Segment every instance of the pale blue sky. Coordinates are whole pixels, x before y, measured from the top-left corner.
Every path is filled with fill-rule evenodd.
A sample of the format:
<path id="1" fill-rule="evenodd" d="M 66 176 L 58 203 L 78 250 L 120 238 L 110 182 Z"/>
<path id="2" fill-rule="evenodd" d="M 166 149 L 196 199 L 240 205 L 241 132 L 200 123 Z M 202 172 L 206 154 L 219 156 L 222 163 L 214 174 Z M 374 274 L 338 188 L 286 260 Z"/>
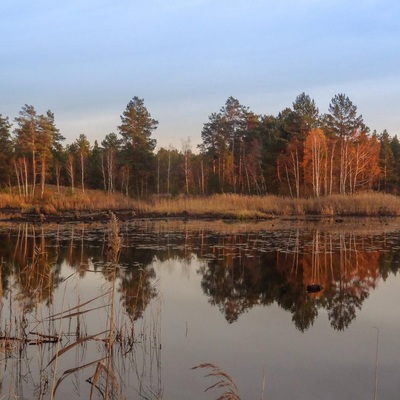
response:
<path id="1" fill-rule="evenodd" d="M 256 113 L 275 115 L 286 107 L 291 107 L 297 95 L 304 91 L 315 100 L 321 112 L 327 112 L 330 100 L 336 93 L 346 93 L 358 108 L 368 126 L 380 132 L 385 128 L 393 135 L 400 135 L 400 2 L 396 0 L 274 0 L 129 0 L 46 0 L 3 0 L 0 4 L 0 55 L 0 114 L 14 119 L 24 104 L 32 104 L 40 114 L 50 109 L 55 113 L 56 123 L 69 143 L 84 132 L 92 143 L 116 129 L 126 105 L 134 95 L 143 98 L 146 106 L 160 126 L 154 134 L 159 146 L 182 148 L 182 141 L 190 137 L 193 150 L 200 141 L 202 127 L 211 113 L 219 110 L 231 95 Z"/>

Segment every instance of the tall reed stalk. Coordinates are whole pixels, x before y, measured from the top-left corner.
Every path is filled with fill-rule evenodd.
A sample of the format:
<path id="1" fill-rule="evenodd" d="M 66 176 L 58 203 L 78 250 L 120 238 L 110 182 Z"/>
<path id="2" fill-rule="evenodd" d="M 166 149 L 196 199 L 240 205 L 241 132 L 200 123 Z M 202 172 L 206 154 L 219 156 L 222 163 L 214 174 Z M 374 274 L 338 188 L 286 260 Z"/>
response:
<path id="1" fill-rule="evenodd" d="M 111 213 L 111 217 L 109 225 L 109 237 L 108 241 L 109 243 L 108 252 L 109 256 L 111 272 L 110 306 L 109 332 L 107 349 L 108 351 L 107 364 L 106 371 L 112 371 L 113 352 L 116 330 L 114 318 L 115 318 L 115 296 L 118 260 L 119 256 L 121 241 L 119 235 L 119 231 L 118 222 L 115 214 Z M 110 373 L 107 373 L 105 392 L 105 400 L 109 399 L 110 376 L 114 376 Z"/>

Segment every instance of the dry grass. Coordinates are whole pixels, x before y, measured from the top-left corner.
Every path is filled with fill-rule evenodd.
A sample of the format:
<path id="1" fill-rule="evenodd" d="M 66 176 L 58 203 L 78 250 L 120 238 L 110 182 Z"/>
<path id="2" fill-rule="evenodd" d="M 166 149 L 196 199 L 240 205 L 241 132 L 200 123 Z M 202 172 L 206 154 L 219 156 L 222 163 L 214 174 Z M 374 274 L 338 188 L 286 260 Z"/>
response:
<path id="1" fill-rule="evenodd" d="M 199 215 L 211 215 L 233 217 L 238 219 L 261 218 L 276 216 L 322 215 L 361 216 L 400 216 L 400 197 L 381 193 L 369 192 L 353 195 L 335 195 L 318 198 L 301 199 L 273 196 L 245 196 L 232 194 L 216 195 L 205 197 L 186 197 L 157 199 L 147 205 L 144 211 L 163 214 L 176 214 L 187 213 L 194 216 Z"/>
<path id="2" fill-rule="evenodd" d="M 57 211 L 68 211 L 72 210 L 76 211 L 91 210 L 104 210 L 127 209 L 131 209 L 136 208 L 137 202 L 130 198 L 119 193 L 115 194 L 108 194 L 101 191 L 93 190 L 83 192 L 76 190 L 74 194 L 69 193 L 61 194 L 54 193 L 53 195 L 47 195 L 44 200 L 43 204 L 52 205 Z"/>
<path id="3" fill-rule="evenodd" d="M 26 202 L 22 199 L 19 196 L 7 193 L 0 193 L 0 208 L 22 208 L 26 206 Z"/>
<path id="4" fill-rule="evenodd" d="M 319 198 L 321 199 L 309 199 L 307 203 L 307 213 L 312 213 L 324 215 L 334 215 L 351 216 L 351 215 L 372 217 L 377 216 L 400 216 L 400 196 L 374 192 L 364 192 L 359 194 L 343 196 L 344 195 L 335 195 Z"/>
<path id="5" fill-rule="evenodd" d="M 207 377 L 215 378 L 217 380 L 213 384 L 206 388 L 205 391 L 206 392 L 211 389 L 221 389 L 222 393 L 218 396 L 217 400 L 241 400 L 241 399 L 238 393 L 238 389 L 233 379 L 230 375 L 214 364 L 210 363 L 206 363 L 195 366 L 191 369 L 206 369 L 210 371 L 206 376 Z"/>
<path id="6" fill-rule="evenodd" d="M 80 189 L 75 189 L 73 194 L 69 188 L 62 188 L 59 194 L 54 187 L 50 186 L 46 188 L 43 198 L 37 196 L 32 201 L 19 196 L 18 194 L 0 193 L 0 208 L 8 208 L 19 209 L 23 212 L 30 213 L 41 213 L 49 215 L 62 211 L 107 210 L 126 209 L 133 209 L 140 208 L 137 201 L 120 193 L 110 194 L 104 192 L 100 190 L 86 190 L 83 193 Z"/>
<path id="7" fill-rule="evenodd" d="M 332 216 L 364 216 L 368 217 L 385 216 L 400 216 L 400 197 L 392 195 L 374 192 L 366 192 L 353 195 L 335 195 L 317 198 L 310 198 L 296 199 L 271 195 L 263 196 L 249 196 L 233 194 L 224 194 L 201 197 L 180 196 L 176 197 L 159 197 L 155 196 L 146 200 L 133 199 L 118 193 L 110 195 L 101 191 L 86 190 L 85 192 L 76 189 L 74 193 L 64 187 L 62 193 L 58 193 L 50 187 L 46 190 L 44 198 L 31 202 L 26 201 L 18 196 L 5 193 L 0 193 L 0 208 L 16 208 L 24 212 L 42 213 L 46 215 L 56 214 L 63 211 L 131 210 L 140 215 L 148 214 L 159 215 L 176 215 L 222 217 L 238 219 L 260 219 L 277 216 L 323 215 Z"/>

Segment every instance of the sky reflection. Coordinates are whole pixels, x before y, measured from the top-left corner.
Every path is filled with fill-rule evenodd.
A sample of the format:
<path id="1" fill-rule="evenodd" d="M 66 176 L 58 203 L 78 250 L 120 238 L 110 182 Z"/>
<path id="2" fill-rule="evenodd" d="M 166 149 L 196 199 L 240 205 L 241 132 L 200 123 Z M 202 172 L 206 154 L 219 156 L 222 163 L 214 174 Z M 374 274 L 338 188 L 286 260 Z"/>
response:
<path id="1" fill-rule="evenodd" d="M 264 398 L 337 399 L 367 398 L 373 396 L 374 384 L 376 331 L 373 326 L 378 326 L 381 333 L 379 352 L 379 393 L 382 398 L 395 399 L 400 385 L 392 370 L 398 370 L 400 355 L 399 318 L 393 318 L 393 312 L 381 312 L 399 295 L 400 283 L 398 277 L 391 276 L 381 290 L 377 290 L 365 303 L 357 318 L 348 329 L 342 332 L 333 330 L 329 323 L 326 312 L 322 312 L 311 329 L 302 333 L 295 328 L 288 313 L 275 304 L 268 307 L 256 306 L 242 316 L 233 324 L 228 324 L 214 306 L 210 306 L 199 289 L 200 277 L 194 273 L 202 262 L 192 259 L 190 278 L 182 283 L 182 270 L 189 267 L 176 262 L 174 271 L 164 268 L 163 262 L 156 265 L 156 271 L 160 279 L 160 289 L 164 298 L 162 323 L 163 339 L 163 360 L 168 360 L 167 364 L 163 363 L 164 379 L 171 383 L 166 386 L 165 398 L 184 398 L 185 393 L 192 392 L 191 398 L 204 399 L 202 391 L 211 384 L 200 370 L 192 371 L 193 377 L 187 374 L 187 369 L 204 362 L 215 363 L 226 370 L 235 380 L 244 398 L 259 398 L 265 374 L 265 387 Z M 186 337 L 185 323 L 188 327 Z M 181 381 L 183 371 L 185 379 Z"/>
<path id="2" fill-rule="evenodd" d="M 106 254 L 107 234 L 102 230 L 76 226 L 50 230 L 41 227 L 23 226 L 0 233 L 2 260 L 2 332 L 6 332 L 10 315 L 25 309 L 30 331 L 46 325 L 37 320 L 91 300 L 114 284 L 117 291 L 116 313 L 118 325 L 126 331 L 132 323 L 136 346 L 130 347 L 128 341 L 117 345 L 115 362 L 121 374 L 124 389 L 130 398 L 140 398 L 135 378 L 139 371 L 144 376 L 147 393 L 163 392 L 163 399 L 201 399 L 218 397 L 216 391 L 203 392 L 213 381 L 204 376 L 208 371 L 190 369 L 202 363 L 215 363 L 233 377 L 243 399 L 260 399 L 265 378 L 264 399 L 349 399 L 373 397 L 377 326 L 380 332 L 379 349 L 379 398 L 396 399 L 399 391 L 398 371 L 400 364 L 400 320 L 396 306 L 400 291 L 398 268 L 400 233 L 399 229 L 383 232 L 321 229 L 317 226 L 281 229 L 240 229 L 222 232 L 204 227 L 160 225 L 136 223 L 121 230 L 122 246 L 115 280 L 110 279 Z M 103 296 L 90 306 L 96 311 L 86 313 L 80 321 L 80 335 L 98 333 L 109 323 L 109 297 Z M 104 341 L 93 341 L 80 348 L 80 352 L 63 355 L 58 374 L 74 365 L 96 359 L 104 349 Z M 84 371 L 75 378 L 76 398 L 87 398 L 89 371 Z M 66 345 L 75 341 L 78 320 L 75 315 L 62 325 Z M 306 286 L 313 278 L 324 285 L 324 290 L 316 294 L 306 293 Z M 14 371 L 10 360 L 1 379 L 2 387 L 7 389 Z M 339 310 L 339 316 L 355 311 L 344 324 L 332 323 L 332 310 Z M 38 347 L 26 346 L 27 360 L 37 363 Z M 28 383 L 24 390 L 32 398 L 34 390 Z M 48 347 L 45 365 L 52 356 L 54 348 Z M 60 385 L 59 397 L 64 400 L 65 386 Z M 144 338 L 153 341 L 146 344 Z"/>

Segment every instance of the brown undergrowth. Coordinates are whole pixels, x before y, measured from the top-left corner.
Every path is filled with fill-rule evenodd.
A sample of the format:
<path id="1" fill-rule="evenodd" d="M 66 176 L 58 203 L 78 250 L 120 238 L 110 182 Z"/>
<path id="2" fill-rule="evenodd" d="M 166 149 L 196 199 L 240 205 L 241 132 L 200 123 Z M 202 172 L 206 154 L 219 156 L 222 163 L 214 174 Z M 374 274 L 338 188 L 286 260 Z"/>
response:
<path id="1" fill-rule="evenodd" d="M 393 195 L 375 192 L 365 192 L 352 195 L 334 195 L 315 198 L 301 198 L 297 199 L 272 195 L 260 196 L 250 196 L 234 194 L 220 194 L 208 196 L 154 196 L 144 199 L 134 199 L 120 193 L 108 194 L 101 191 L 86 190 L 85 192 L 77 189 L 72 193 L 70 189 L 64 188 L 58 193 L 54 188 L 49 187 L 42 198 L 31 200 L 24 199 L 15 194 L 0 193 L 0 209 L 17 209 L 23 214 L 34 214 L 53 215 L 68 211 L 80 212 L 89 211 L 120 210 L 129 210 L 139 216 L 183 216 L 189 218 L 207 217 L 212 218 L 253 219 L 262 219 L 280 216 L 298 216 L 307 215 L 330 216 L 358 216 L 373 217 L 380 216 L 395 217 L 400 216 L 400 197 Z"/>

